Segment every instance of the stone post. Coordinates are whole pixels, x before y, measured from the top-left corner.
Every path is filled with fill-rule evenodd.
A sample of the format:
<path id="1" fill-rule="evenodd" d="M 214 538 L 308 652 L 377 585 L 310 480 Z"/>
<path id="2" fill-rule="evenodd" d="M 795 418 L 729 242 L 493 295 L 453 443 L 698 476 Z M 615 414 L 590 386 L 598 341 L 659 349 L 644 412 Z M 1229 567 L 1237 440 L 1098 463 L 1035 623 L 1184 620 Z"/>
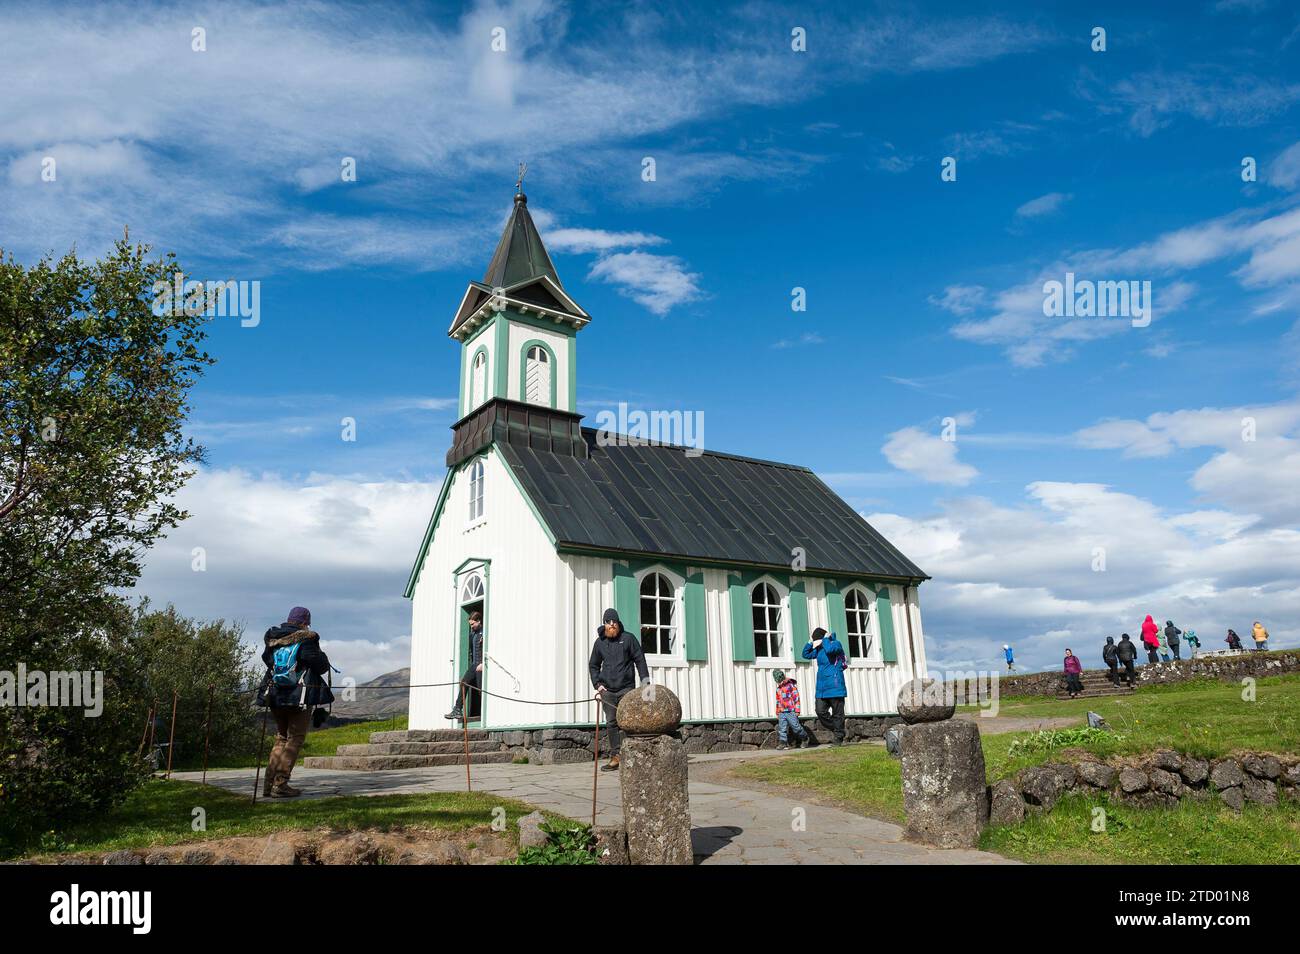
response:
<path id="1" fill-rule="evenodd" d="M 984 760 L 978 726 L 972 721 L 952 719 L 956 700 L 943 699 L 943 688 L 931 681 L 912 680 L 901 689 L 898 698 L 898 711 L 908 725 L 900 740 L 902 784 L 906 817 L 905 838 L 943 848 L 975 848 L 990 815 Z"/>
<path id="2" fill-rule="evenodd" d="M 617 709 L 618 724 L 625 734 L 620 753 L 620 777 L 628 859 L 632 865 L 688 865 L 693 863 L 688 793 L 687 754 L 677 730 L 681 721 L 681 705 L 674 693 L 662 686 L 648 685 L 624 695 Z"/>

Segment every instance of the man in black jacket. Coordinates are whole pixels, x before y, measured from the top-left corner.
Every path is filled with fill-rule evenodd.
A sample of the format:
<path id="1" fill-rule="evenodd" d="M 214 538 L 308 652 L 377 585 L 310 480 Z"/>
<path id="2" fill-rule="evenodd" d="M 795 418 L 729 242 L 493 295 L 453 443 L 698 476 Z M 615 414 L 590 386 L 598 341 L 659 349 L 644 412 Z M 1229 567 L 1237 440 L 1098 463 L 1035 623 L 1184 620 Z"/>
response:
<path id="1" fill-rule="evenodd" d="M 263 793 L 266 797 L 287 798 L 299 796 L 302 791 L 287 784 L 308 729 L 311 708 L 333 703 L 332 693 L 322 677 L 331 669 L 328 657 L 320 648 L 320 636 L 310 628 L 311 614 L 305 607 L 293 607 L 287 621 L 266 631 L 262 659 L 267 668 L 258 699 L 259 705 L 269 706 L 277 728 L 276 740 L 268 759 Z M 292 681 L 276 682 L 274 678 L 274 658 L 277 650 L 297 647 L 296 665 L 289 677 L 297 677 Z"/>
<path id="2" fill-rule="evenodd" d="M 453 709 L 443 717 L 454 721 L 463 719 L 466 705 L 466 695 L 468 690 L 477 690 L 481 685 L 481 676 L 483 668 L 483 635 L 482 616 L 481 611 L 475 610 L 469 615 L 470 641 L 470 658 L 466 671 L 461 675 L 460 685 Z"/>
<path id="3" fill-rule="evenodd" d="M 589 661 L 589 673 L 597 698 L 602 704 L 608 726 L 608 735 L 611 757 L 602 771 L 616 771 L 619 766 L 619 753 L 622 737 L 617 721 L 617 708 L 620 700 L 638 684 L 635 677 L 639 674 L 641 686 L 650 683 L 649 672 L 640 643 L 636 637 L 625 631 L 615 609 L 611 608 L 605 611 Z"/>
<path id="4" fill-rule="evenodd" d="M 1123 677 L 1130 687 L 1134 685 L 1135 679 L 1135 668 L 1134 664 L 1137 654 L 1136 646 L 1132 642 L 1128 633 L 1123 633 L 1120 642 L 1116 648 L 1117 660 L 1124 665 L 1125 669 Z"/>
<path id="5" fill-rule="evenodd" d="M 1117 647 L 1113 637 L 1107 636 L 1105 644 L 1102 650 L 1103 659 L 1109 670 L 1108 676 L 1113 685 L 1118 685 L 1118 673 L 1117 671 L 1118 659 Z"/>

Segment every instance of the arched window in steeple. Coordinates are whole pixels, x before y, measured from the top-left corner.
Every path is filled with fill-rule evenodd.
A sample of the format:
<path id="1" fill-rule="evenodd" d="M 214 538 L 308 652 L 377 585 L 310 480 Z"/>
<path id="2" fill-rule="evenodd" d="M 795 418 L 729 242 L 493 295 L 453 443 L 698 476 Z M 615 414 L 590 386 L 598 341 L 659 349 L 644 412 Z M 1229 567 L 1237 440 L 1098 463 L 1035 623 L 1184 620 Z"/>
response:
<path id="1" fill-rule="evenodd" d="M 533 344 L 527 347 L 525 360 L 524 383 L 524 392 L 523 397 L 525 402 L 548 407 L 553 406 L 553 380 L 554 370 L 551 356 L 547 349 L 539 344 Z"/>
<path id="2" fill-rule="evenodd" d="M 486 399 L 487 391 L 487 352 L 480 349 L 474 357 L 473 362 L 471 380 L 471 394 L 470 405 L 471 409 L 478 407 Z"/>

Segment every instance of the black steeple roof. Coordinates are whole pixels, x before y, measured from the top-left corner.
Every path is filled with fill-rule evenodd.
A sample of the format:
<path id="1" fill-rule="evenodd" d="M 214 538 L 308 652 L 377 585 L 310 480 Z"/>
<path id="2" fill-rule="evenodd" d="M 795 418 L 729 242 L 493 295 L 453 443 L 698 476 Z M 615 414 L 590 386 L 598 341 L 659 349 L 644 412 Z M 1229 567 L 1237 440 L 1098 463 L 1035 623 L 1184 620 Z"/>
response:
<path id="1" fill-rule="evenodd" d="M 547 276 L 559 286 L 561 283 L 527 207 L 527 197 L 520 191 L 515 195 L 512 211 L 483 279 L 483 283 L 491 288 L 508 287 L 529 280 Z"/>

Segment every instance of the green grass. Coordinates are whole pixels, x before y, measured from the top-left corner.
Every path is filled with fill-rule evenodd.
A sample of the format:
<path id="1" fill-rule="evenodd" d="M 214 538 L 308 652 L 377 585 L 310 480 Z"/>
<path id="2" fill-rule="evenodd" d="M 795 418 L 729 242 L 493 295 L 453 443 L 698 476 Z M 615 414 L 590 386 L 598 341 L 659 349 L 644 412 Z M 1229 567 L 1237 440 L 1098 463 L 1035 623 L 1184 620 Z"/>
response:
<path id="1" fill-rule="evenodd" d="M 1045 816 L 1035 816 L 1018 828 L 992 830 L 984 835 L 988 849 L 1028 860 L 1079 863 L 1139 862 L 1144 863 L 1274 863 L 1286 857 L 1294 864 L 1300 823 L 1300 807 L 1291 802 L 1272 809 L 1250 806 L 1240 815 L 1214 802 L 1186 804 L 1172 809 L 1113 808 L 1109 833 L 1095 837 L 1090 828 L 1092 803 L 1072 797 Z M 1128 696 L 1059 701 L 1036 696 L 1001 700 L 999 715 L 1034 717 L 1083 716 L 1090 710 L 1100 713 L 1115 731 L 1078 746 L 1102 757 L 1148 752 L 1166 747 L 1210 759 L 1243 750 L 1300 752 L 1300 673 L 1258 679 L 1254 703 L 1241 700 L 1242 686 L 1209 680 L 1142 688 Z M 855 746 L 743 763 L 732 771 L 739 777 L 805 790 L 869 816 L 897 822 L 904 820 L 899 764 L 881 746 Z M 1061 759 L 1065 750 L 1047 749 L 1010 755 L 1011 744 L 1033 733 L 1009 733 L 982 737 L 989 781 L 1009 776 L 1027 766 Z"/>
<path id="2" fill-rule="evenodd" d="M 342 726 L 309 731 L 298 759 L 299 765 L 306 756 L 334 756 L 339 745 L 368 743 L 372 732 L 404 730 L 408 727 L 408 717 L 403 715 L 396 718 L 350 724 Z M 255 742 L 254 748 L 245 755 L 232 756 L 209 759 L 209 770 L 254 767 L 258 762 Z M 198 756 L 173 765 L 173 771 L 199 771 L 203 766 L 200 752 Z M 274 722 L 269 722 L 267 737 L 262 746 L 262 765 L 274 741 L 275 727 Z"/>
<path id="3" fill-rule="evenodd" d="M 781 786 L 793 786 L 808 790 L 863 814 L 899 823 L 904 821 L 899 763 L 878 746 L 852 746 L 843 748 L 825 748 L 804 755 L 744 762 L 731 772 L 738 776 Z"/>
<path id="4" fill-rule="evenodd" d="M 246 835 L 264 835 L 275 831 L 323 828 L 347 829 L 386 829 L 404 827 L 458 831 L 491 825 L 496 807 L 505 808 L 508 832 L 516 833 L 516 818 L 533 810 L 529 805 L 485 793 L 444 792 L 375 796 L 352 796 L 252 803 L 248 794 L 233 794 L 218 788 L 185 781 L 152 779 L 130 796 L 121 807 L 94 820 L 49 833 L 36 843 L 28 845 L 19 854 L 97 851 L 135 849 Z M 206 832 L 190 830 L 195 806 L 206 811 Z"/>
<path id="5" fill-rule="evenodd" d="M 1057 700 L 1040 697 L 1024 697 L 1000 702 L 999 715 L 1033 717 L 1086 716 L 1088 711 L 1098 712 L 1115 732 L 1080 747 L 1103 757 L 1148 752 L 1164 747 L 1205 758 L 1216 758 L 1247 749 L 1282 753 L 1300 751 L 1300 673 L 1258 679 L 1255 702 L 1243 701 L 1241 684 L 1199 680 L 1161 686 L 1142 687 L 1130 695 L 1077 700 Z M 1054 760 L 1060 752 L 1035 753 L 1012 757 L 1008 752 L 1014 740 L 1025 733 L 1012 733 L 984 737 L 984 751 L 990 780 L 1005 777 L 1026 766 Z"/>
<path id="6" fill-rule="evenodd" d="M 1293 864 L 1300 853 L 1300 803 L 1290 802 L 1267 808 L 1249 805 L 1239 814 L 1213 800 L 1197 801 L 1185 800 L 1173 808 L 1132 808 L 1111 803 L 1103 796 L 1086 797 L 1075 795 L 1063 799 L 1050 813 L 1028 817 L 1021 826 L 990 828 L 982 835 L 981 848 L 1033 863 L 1090 864 Z M 1093 810 L 1097 807 L 1106 808 L 1105 832 L 1093 832 Z"/>

